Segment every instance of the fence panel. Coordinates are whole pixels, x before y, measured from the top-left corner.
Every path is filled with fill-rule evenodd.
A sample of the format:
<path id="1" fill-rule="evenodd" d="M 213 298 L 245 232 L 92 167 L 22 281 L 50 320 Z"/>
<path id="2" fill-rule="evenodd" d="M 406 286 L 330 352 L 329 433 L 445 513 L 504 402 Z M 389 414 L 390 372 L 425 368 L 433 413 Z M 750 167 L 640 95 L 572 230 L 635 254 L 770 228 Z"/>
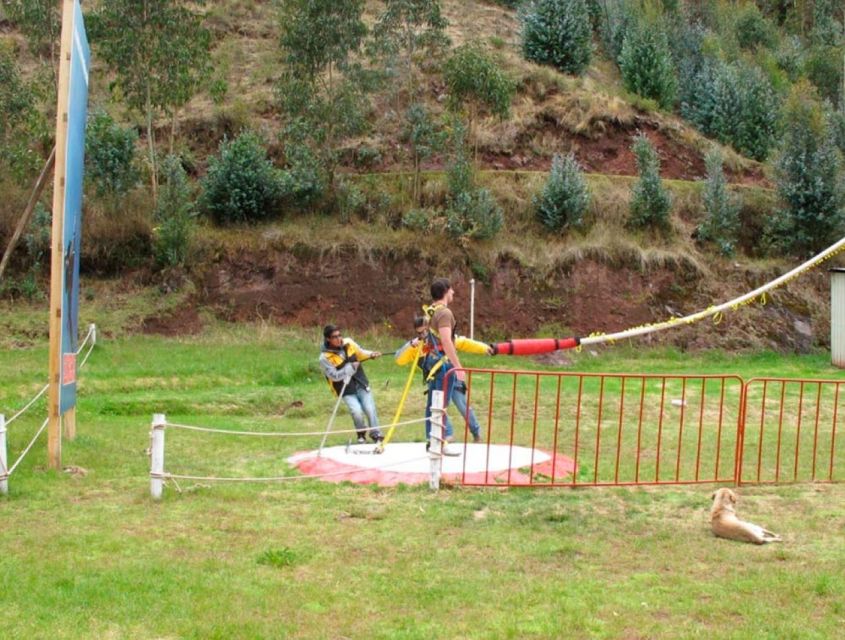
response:
<path id="1" fill-rule="evenodd" d="M 599 374 L 467 369 L 468 397 L 481 426 L 485 443 L 528 447 L 537 452 L 520 472 L 464 474 L 464 485 L 522 485 L 543 486 L 682 484 L 735 481 L 743 384 L 738 376 L 704 376 L 633 374 Z M 569 466 L 556 464 L 563 458 L 571 462 Z M 560 474 L 561 467 L 575 470 Z M 465 422 L 457 416 L 457 425 Z"/>
<path id="2" fill-rule="evenodd" d="M 737 479 L 742 483 L 836 482 L 845 480 L 845 439 L 841 433 L 845 416 L 845 381 L 829 380 L 799 380 L 775 378 L 756 378 L 745 383 L 744 395 L 745 399 L 741 465 Z"/>

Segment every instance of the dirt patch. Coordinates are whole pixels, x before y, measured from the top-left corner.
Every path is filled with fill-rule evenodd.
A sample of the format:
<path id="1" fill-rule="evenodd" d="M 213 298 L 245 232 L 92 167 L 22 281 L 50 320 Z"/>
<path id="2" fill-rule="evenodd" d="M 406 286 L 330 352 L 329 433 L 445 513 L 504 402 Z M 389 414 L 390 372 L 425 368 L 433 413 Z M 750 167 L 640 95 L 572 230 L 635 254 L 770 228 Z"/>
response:
<path id="1" fill-rule="evenodd" d="M 459 321 L 458 332 L 469 334 L 469 286 L 466 267 L 435 265 L 420 254 L 379 256 L 364 260 L 351 248 L 327 255 L 297 257 L 288 252 L 241 253 L 223 258 L 206 272 L 196 289 L 202 292 L 196 303 L 210 307 L 219 317 L 231 321 L 264 321 L 314 328 L 315 341 L 319 339 L 319 328 L 330 322 L 357 332 L 375 327 L 401 338 L 410 334 L 412 319 L 428 299 L 427 287 L 433 277 L 444 275 L 451 279 L 457 294 L 452 306 Z M 705 280 L 699 273 L 670 267 L 643 269 L 585 259 L 551 273 L 539 274 L 512 259 L 502 258 L 491 270 L 490 282 L 476 284 L 476 336 L 489 341 L 538 335 L 562 337 L 607 333 L 687 315 L 729 300 L 772 279 L 762 274 L 751 276 L 737 268 Z M 719 347 L 730 349 L 761 348 L 800 352 L 825 344 L 830 334 L 825 303 L 826 279 L 817 274 L 785 288 L 767 300 L 724 315 L 718 325 L 710 319 L 637 339 L 642 344 L 671 344 L 692 350 Z M 184 315 L 145 324 L 145 331 L 164 333 L 196 329 L 198 316 Z"/>
<path id="2" fill-rule="evenodd" d="M 169 336 L 186 335 L 195 335 L 202 331 L 203 324 L 196 307 L 190 306 L 185 306 L 165 315 L 150 316 L 144 319 L 141 324 L 141 333 Z"/>

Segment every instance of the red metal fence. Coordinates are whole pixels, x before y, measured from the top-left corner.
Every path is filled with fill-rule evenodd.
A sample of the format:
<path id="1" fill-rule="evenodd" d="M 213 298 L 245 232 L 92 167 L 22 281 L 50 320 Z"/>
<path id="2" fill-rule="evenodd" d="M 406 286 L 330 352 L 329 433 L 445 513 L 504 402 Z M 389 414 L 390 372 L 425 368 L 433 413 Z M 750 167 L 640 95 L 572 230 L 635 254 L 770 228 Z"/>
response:
<path id="1" fill-rule="evenodd" d="M 529 460 L 515 472 L 463 473 L 462 484 L 481 486 L 599 486 L 817 481 L 840 481 L 845 479 L 845 443 L 836 428 L 845 410 L 844 381 L 754 379 L 745 383 L 736 375 L 684 375 L 539 372 L 467 368 L 468 402 L 477 416 L 488 452 L 497 446 L 531 448 Z"/>

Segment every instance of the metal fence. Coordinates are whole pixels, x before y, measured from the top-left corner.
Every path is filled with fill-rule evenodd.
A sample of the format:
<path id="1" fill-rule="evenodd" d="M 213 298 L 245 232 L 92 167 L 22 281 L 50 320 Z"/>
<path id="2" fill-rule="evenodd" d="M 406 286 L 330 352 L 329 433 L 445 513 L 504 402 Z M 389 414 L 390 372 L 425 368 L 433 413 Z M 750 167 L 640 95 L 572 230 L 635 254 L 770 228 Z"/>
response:
<path id="1" fill-rule="evenodd" d="M 602 486 L 825 481 L 845 480 L 845 444 L 837 432 L 845 396 L 839 389 L 845 382 L 830 380 L 743 379 L 734 375 L 686 375 L 544 372 L 507 370 L 467 369 L 468 401 L 481 425 L 484 442 L 532 448 L 531 462 L 514 473 L 464 473 L 461 483 L 476 486 Z"/>

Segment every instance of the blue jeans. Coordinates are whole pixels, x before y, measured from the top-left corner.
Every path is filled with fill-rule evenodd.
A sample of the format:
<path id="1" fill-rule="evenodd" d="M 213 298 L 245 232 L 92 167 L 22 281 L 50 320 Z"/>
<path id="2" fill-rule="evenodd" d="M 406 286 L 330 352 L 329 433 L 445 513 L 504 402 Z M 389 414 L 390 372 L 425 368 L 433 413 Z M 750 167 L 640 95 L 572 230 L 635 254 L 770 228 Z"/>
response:
<path id="1" fill-rule="evenodd" d="M 379 425 L 373 395 L 369 390 L 362 388 L 358 388 L 355 393 L 343 396 L 343 399 L 350 411 L 358 437 L 366 437 L 368 432 L 373 441 L 382 439 L 382 435 L 379 429 Z M 370 428 L 365 425 L 365 415 Z"/>
<path id="2" fill-rule="evenodd" d="M 466 415 L 468 419 L 470 432 L 475 437 L 480 436 L 480 426 L 471 407 L 467 416 L 467 398 L 465 392 L 457 391 L 455 387 L 459 380 L 452 375 L 449 379 L 449 389 L 444 401 L 444 406 L 448 408 L 449 403 L 453 402 L 459 417 L 463 421 Z M 430 439 L 431 423 L 431 416 L 432 390 L 442 391 L 446 373 L 454 367 L 446 364 L 429 384 L 425 415 L 426 419 L 426 440 Z M 453 433 L 453 424 L 447 415 L 444 422 L 444 437 L 451 437 Z"/>

